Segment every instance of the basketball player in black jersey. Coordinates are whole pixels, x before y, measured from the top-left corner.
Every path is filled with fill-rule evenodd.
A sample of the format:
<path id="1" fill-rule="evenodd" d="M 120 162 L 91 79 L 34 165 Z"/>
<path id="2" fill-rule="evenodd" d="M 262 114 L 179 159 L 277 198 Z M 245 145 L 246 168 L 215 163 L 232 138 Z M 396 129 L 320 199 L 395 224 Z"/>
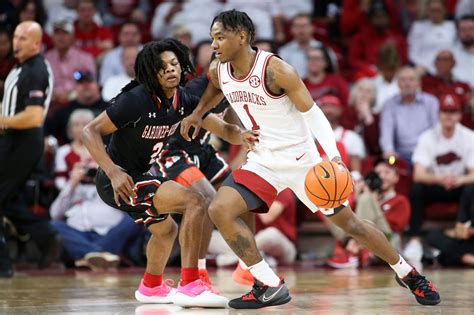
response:
<path id="1" fill-rule="evenodd" d="M 147 303 L 174 303 L 182 306 L 223 307 L 227 304 L 227 299 L 211 292 L 210 288 L 200 280 L 197 267 L 200 248 L 201 230 L 210 223 L 206 212 L 207 204 L 201 194 L 168 180 L 151 175 L 149 171 L 169 137 L 175 133 L 181 120 L 193 110 L 198 102 L 198 98 L 185 92 L 178 86 L 184 83 L 186 74 L 194 72 L 186 46 L 171 38 L 160 41 L 148 43 L 138 55 L 135 66 L 136 80 L 131 81 L 111 103 L 110 107 L 84 128 L 83 134 L 84 142 L 93 157 L 99 165 L 96 182 L 99 195 L 107 204 L 129 213 L 137 223 L 143 222 L 151 232 L 152 236 L 147 246 L 147 265 L 145 274 L 135 294 L 137 300 Z M 181 280 L 176 291 L 163 281 L 162 275 L 178 230 L 169 213 L 183 213 L 179 236 L 182 263 Z M 203 127 L 211 131 L 220 130 L 217 135 L 233 143 L 242 143 L 244 138 L 253 141 L 257 139 L 251 132 L 242 132 L 238 126 L 227 124 L 213 115 L 207 115 Z M 112 134 L 109 144 L 105 150 L 102 136 Z"/>

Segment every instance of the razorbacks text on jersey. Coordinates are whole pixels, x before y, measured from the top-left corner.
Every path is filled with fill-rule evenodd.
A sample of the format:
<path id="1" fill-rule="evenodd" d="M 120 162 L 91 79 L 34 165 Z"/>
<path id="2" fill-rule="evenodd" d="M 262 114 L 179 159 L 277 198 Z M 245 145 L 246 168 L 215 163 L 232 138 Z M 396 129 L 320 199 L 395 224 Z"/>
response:
<path id="1" fill-rule="evenodd" d="M 260 134 L 259 138 L 259 142 L 256 147 L 257 151 L 261 149 L 276 150 L 301 144 L 313 142 L 308 127 L 301 114 L 286 94 L 278 95 L 274 95 L 265 87 L 265 80 L 266 68 L 269 61 L 273 54 L 259 49 L 256 53 L 255 61 L 249 73 L 242 79 L 235 78 L 232 74 L 231 63 L 218 63 L 217 68 L 217 73 L 220 87 L 224 94 L 246 129 L 259 130 Z"/>
<path id="2" fill-rule="evenodd" d="M 149 94 L 141 84 L 118 97 L 105 111 L 118 130 L 113 133 L 107 149 L 109 155 L 114 162 L 128 172 L 147 172 L 155 161 L 166 143 L 167 139 L 176 132 L 182 119 L 193 111 L 200 99 L 186 92 L 180 86 L 172 99 L 161 101 L 156 97 Z"/>

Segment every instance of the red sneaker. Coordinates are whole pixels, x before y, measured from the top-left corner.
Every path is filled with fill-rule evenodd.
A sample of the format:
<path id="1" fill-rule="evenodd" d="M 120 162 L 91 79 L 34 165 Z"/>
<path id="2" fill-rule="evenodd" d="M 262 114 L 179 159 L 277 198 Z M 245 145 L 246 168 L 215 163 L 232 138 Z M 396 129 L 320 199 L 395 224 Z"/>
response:
<path id="1" fill-rule="evenodd" d="M 232 275 L 233 280 L 238 283 L 240 284 L 252 286 L 254 283 L 254 279 L 250 271 L 249 270 L 245 270 L 240 267 L 240 264 L 237 264 L 237 266 Z"/>
<path id="2" fill-rule="evenodd" d="M 214 286 L 213 285 L 209 277 L 208 272 L 206 269 L 200 269 L 199 272 L 199 276 L 201 281 L 208 285 L 211 290 L 212 293 L 216 294 L 220 294 L 220 291 Z"/>
<path id="3" fill-rule="evenodd" d="M 359 258 L 354 254 L 348 251 L 346 251 L 340 255 L 334 256 L 326 261 L 326 264 L 333 268 L 337 269 L 352 268 L 356 268 L 359 264 Z"/>

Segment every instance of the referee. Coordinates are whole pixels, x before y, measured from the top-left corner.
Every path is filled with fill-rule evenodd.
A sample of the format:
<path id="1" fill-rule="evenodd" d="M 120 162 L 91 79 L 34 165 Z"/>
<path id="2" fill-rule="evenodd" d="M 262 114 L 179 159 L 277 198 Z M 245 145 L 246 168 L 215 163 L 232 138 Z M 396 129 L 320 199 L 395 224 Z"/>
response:
<path id="1" fill-rule="evenodd" d="M 26 181 L 37 164 L 43 153 L 43 122 L 52 96 L 53 78 L 49 65 L 40 53 L 42 34 L 41 26 L 35 22 L 21 22 L 15 29 L 13 43 L 14 55 L 19 62 L 10 72 L 6 79 L 0 117 L 0 277 L 8 277 L 13 274 L 4 237 L 3 215 L 7 217 L 16 225 L 15 221 L 29 225 L 37 225 L 40 220 L 26 209 L 12 211 L 5 205 L 9 199 L 15 197 L 16 193 Z M 42 222 L 41 226 L 50 229 L 49 224 Z"/>

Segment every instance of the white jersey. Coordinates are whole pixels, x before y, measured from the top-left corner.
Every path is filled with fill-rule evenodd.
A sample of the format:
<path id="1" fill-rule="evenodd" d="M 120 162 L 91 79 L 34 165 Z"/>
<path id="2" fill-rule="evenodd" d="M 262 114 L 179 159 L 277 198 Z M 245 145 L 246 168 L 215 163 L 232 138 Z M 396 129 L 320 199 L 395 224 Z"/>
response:
<path id="1" fill-rule="evenodd" d="M 260 134 L 257 150 L 269 150 L 273 151 L 295 146 L 312 143 L 314 145 L 310 132 L 303 117 L 286 94 L 276 96 L 266 89 L 265 82 L 266 67 L 273 54 L 258 49 L 254 63 L 249 73 L 242 79 L 237 79 L 232 75 L 230 63 L 218 63 L 217 69 L 219 84 L 222 91 L 234 110 L 237 114 L 245 128 L 249 130 L 259 130 Z"/>

